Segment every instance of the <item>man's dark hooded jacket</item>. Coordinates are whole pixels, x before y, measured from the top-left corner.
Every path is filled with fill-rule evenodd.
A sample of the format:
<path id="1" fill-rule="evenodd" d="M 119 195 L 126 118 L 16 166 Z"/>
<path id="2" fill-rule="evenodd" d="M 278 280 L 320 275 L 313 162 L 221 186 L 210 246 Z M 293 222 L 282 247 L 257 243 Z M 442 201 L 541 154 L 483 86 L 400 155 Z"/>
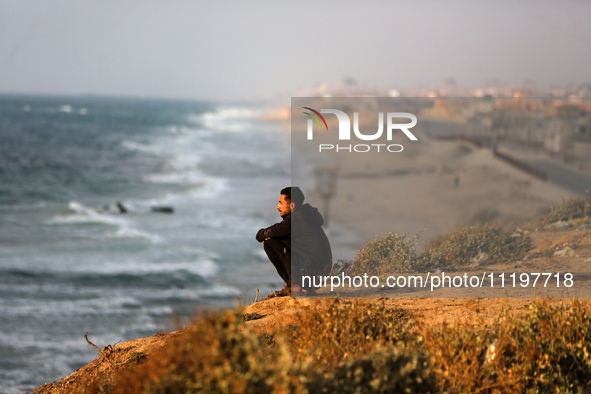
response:
<path id="1" fill-rule="evenodd" d="M 323 218 L 317 208 L 313 207 L 306 203 L 295 207 L 290 214 L 284 216 L 283 221 L 270 227 L 259 230 L 255 238 L 260 242 L 269 237 L 276 237 L 281 238 L 285 245 L 291 249 L 293 269 L 304 269 L 305 274 L 310 275 L 327 275 L 330 271 L 332 264 L 332 256 L 329 241 L 321 226 L 324 224 Z"/>

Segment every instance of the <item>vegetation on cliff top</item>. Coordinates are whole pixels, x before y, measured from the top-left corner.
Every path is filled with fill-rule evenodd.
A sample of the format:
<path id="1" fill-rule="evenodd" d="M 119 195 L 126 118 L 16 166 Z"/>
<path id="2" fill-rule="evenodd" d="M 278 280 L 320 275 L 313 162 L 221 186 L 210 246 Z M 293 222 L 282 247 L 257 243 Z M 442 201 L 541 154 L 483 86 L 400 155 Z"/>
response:
<path id="1" fill-rule="evenodd" d="M 416 253 L 416 244 L 420 235 L 409 238 L 405 235 L 389 233 L 383 238 L 378 237 L 366 244 L 364 248 L 360 249 L 349 271 L 350 275 L 388 275 L 394 273 L 406 273 L 425 272 L 436 268 L 451 270 L 475 264 L 484 263 L 489 264 L 521 258 L 531 247 L 531 241 L 527 235 L 519 232 L 509 233 L 487 224 L 483 225 L 462 227 L 447 236 L 441 237 L 433 242 L 430 247 L 421 253 Z"/>
<path id="2" fill-rule="evenodd" d="M 477 319 L 461 324 L 426 327 L 398 309 L 387 309 L 379 305 L 335 300 L 328 306 L 316 303 L 298 317 L 298 322 L 269 334 L 273 340 L 267 341 L 244 323 L 237 312 L 222 312 L 205 316 L 158 353 L 146 360 L 130 366 L 108 379 L 95 376 L 81 383 L 76 391 L 90 393 L 182 393 L 201 392 L 280 393 L 337 392 L 342 393 L 389 392 L 576 392 L 590 388 L 587 377 L 591 375 L 591 315 L 579 302 L 553 305 L 543 301 L 534 303 L 524 314 L 516 315 L 506 308 L 496 322 L 487 325 Z"/>
<path id="3" fill-rule="evenodd" d="M 420 233 L 410 238 L 405 234 L 388 233 L 385 237 L 377 237 L 360 249 L 348 272 L 352 275 L 389 275 L 393 273 L 408 273 L 425 272 L 435 269 L 453 270 L 471 265 L 490 264 L 522 259 L 531 248 L 531 241 L 526 232 L 519 230 L 508 232 L 488 224 L 474 226 L 463 226 L 450 234 L 437 238 L 423 253 L 417 253 L 416 248 Z M 573 197 L 554 207 L 533 229 L 559 221 L 578 220 L 588 222 L 591 215 L 591 195 Z"/>

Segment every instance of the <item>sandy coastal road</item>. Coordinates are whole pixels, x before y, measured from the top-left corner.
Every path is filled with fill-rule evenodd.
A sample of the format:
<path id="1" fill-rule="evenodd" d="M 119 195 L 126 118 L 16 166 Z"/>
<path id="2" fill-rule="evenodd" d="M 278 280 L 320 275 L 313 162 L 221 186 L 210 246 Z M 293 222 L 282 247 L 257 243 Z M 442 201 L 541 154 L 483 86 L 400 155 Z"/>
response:
<path id="1" fill-rule="evenodd" d="M 572 191 L 577 194 L 582 195 L 591 190 L 591 177 L 587 176 L 587 175 L 559 164 L 550 158 L 548 159 L 526 159 L 526 162 L 547 172 L 547 182 L 549 182 Z"/>
<path id="2" fill-rule="evenodd" d="M 499 149 L 518 159 L 546 172 L 547 176 L 547 182 L 567 190 L 575 194 L 582 195 L 591 190 L 591 169 L 588 164 L 584 171 L 572 164 L 565 164 L 560 157 L 551 157 L 545 153 L 538 153 L 530 149 L 526 149 L 522 147 L 506 143 L 499 143 Z"/>

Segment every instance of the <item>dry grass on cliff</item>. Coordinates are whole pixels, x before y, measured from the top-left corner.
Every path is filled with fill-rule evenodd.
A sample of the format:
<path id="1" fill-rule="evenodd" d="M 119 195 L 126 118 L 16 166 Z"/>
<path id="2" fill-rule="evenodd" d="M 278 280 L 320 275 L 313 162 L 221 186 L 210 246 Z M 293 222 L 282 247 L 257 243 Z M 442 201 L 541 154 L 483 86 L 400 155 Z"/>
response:
<path id="1" fill-rule="evenodd" d="M 295 317 L 292 322 L 270 333 L 259 334 L 235 312 L 222 312 L 205 316 L 161 350 L 107 378 L 103 376 L 90 377 L 76 388 L 77 392 L 100 393 L 277 392 L 343 392 L 574 392 L 589 389 L 588 378 L 591 374 L 591 313 L 578 302 L 562 303 L 535 302 L 523 313 L 514 315 L 509 308 L 504 310 L 500 319 L 488 324 L 478 318 L 462 323 L 427 326 L 397 308 L 390 309 L 378 304 L 334 300 L 328 304 L 317 302 Z"/>

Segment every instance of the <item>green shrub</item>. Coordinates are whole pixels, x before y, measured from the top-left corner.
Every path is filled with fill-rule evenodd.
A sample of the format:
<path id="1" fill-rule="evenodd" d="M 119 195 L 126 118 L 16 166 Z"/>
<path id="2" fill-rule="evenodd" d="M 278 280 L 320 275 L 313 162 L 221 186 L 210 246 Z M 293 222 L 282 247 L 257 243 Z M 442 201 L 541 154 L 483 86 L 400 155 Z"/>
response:
<path id="1" fill-rule="evenodd" d="M 591 194 L 587 194 L 584 196 L 574 197 L 567 200 L 563 200 L 561 204 L 551 208 L 550 213 L 542 221 L 547 224 L 563 220 L 570 220 L 587 217 L 591 216 Z"/>
<path id="2" fill-rule="evenodd" d="M 436 393 L 435 377 L 427 366 L 425 358 L 399 347 L 386 347 L 379 344 L 373 351 L 365 355 L 338 363 L 335 367 L 326 365 L 322 368 L 307 370 L 313 372 L 306 386 L 310 393 L 371 393 Z"/>
<path id="3" fill-rule="evenodd" d="M 583 308 L 579 302 L 574 301 L 569 305 L 550 305 L 546 302 L 539 302 L 531 305 L 529 311 L 519 318 L 509 316 L 498 324 L 496 350 L 500 357 L 496 358 L 489 368 L 499 379 L 521 374 L 524 388 L 539 392 L 563 391 L 577 392 L 585 387 L 589 389 L 589 376 L 591 376 L 591 318 L 588 311 Z"/>
<path id="4" fill-rule="evenodd" d="M 411 238 L 407 238 L 407 234 L 396 234 L 389 232 L 385 237 L 381 238 L 376 236 L 373 241 L 368 242 L 358 253 L 349 270 L 348 274 L 353 275 L 362 275 L 366 273 L 369 275 L 390 275 L 393 273 L 408 273 L 424 271 L 429 268 L 429 261 L 419 259 L 416 252 L 416 246 L 420 233 Z"/>
<path id="5" fill-rule="evenodd" d="M 115 384 L 119 392 L 144 393 L 234 392 L 256 393 L 277 391 L 282 392 L 291 392 L 300 390 L 301 386 L 292 370 L 293 366 L 290 355 L 285 352 L 272 352 L 273 360 L 270 360 L 264 344 L 250 327 L 244 327 L 240 315 L 232 312 L 222 312 L 211 315 L 193 325 L 181 336 L 172 341 L 165 349 L 137 367 L 119 376 Z"/>
<path id="6" fill-rule="evenodd" d="M 433 268 L 453 269 L 470 265 L 479 254 L 487 254 L 483 262 L 487 264 L 507 261 L 520 258 L 531 248 L 531 238 L 521 235 L 515 236 L 489 225 L 461 227 L 451 234 L 437 240 L 425 251 L 420 254 L 416 254 L 416 244 L 419 238 L 420 233 L 409 239 L 406 234 L 397 234 L 389 233 L 383 238 L 376 238 L 368 243 L 359 251 L 348 272 L 351 275 L 391 275 L 395 273 L 408 273 L 425 272 Z"/>
<path id="7" fill-rule="evenodd" d="M 143 361 L 145 361 L 146 357 L 147 357 L 145 353 L 141 352 L 138 352 L 134 353 L 131 360 L 133 361 L 131 362 L 139 363 Z"/>
<path id="8" fill-rule="evenodd" d="M 418 345 L 428 359 L 440 390 L 454 392 L 530 392 L 534 393 L 561 392 L 588 392 L 591 373 L 591 319 L 588 312 L 575 300 L 569 307 L 562 304 L 551 305 L 546 302 L 536 302 L 522 315 L 511 314 L 506 309 L 503 317 L 490 327 L 480 323 L 467 323 L 454 326 L 445 325 L 439 330 L 431 328 L 423 330 L 424 342 Z"/>
<path id="9" fill-rule="evenodd" d="M 404 327 L 408 320 L 408 315 L 405 311 L 395 308 L 387 308 L 374 304 L 366 304 L 335 299 L 328 307 L 317 305 L 306 313 L 298 315 L 298 334 L 289 341 L 295 358 L 300 361 L 311 358 L 316 363 L 347 359 L 347 358 L 366 353 L 377 343 L 395 344 L 403 340 L 407 334 Z"/>
<path id="10" fill-rule="evenodd" d="M 257 313 L 245 313 L 240 315 L 242 319 L 242 321 L 246 322 L 247 321 L 262 319 L 264 316 Z"/>
<path id="11" fill-rule="evenodd" d="M 259 336 L 259 338 L 260 342 L 264 345 L 267 346 L 271 346 L 275 345 L 275 336 L 271 334 L 267 333 L 264 333 Z"/>
<path id="12" fill-rule="evenodd" d="M 457 268 L 470 265 L 479 254 L 487 254 L 483 262 L 487 264 L 506 261 L 519 258 L 531 248 L 531 238 L 521 235 L 515 236 L 489 225 L 461 227 L 451 234 L 435 241 L 423 255 L 423 259 L 429 261 L 431 265 L 440 268 Z"/>

